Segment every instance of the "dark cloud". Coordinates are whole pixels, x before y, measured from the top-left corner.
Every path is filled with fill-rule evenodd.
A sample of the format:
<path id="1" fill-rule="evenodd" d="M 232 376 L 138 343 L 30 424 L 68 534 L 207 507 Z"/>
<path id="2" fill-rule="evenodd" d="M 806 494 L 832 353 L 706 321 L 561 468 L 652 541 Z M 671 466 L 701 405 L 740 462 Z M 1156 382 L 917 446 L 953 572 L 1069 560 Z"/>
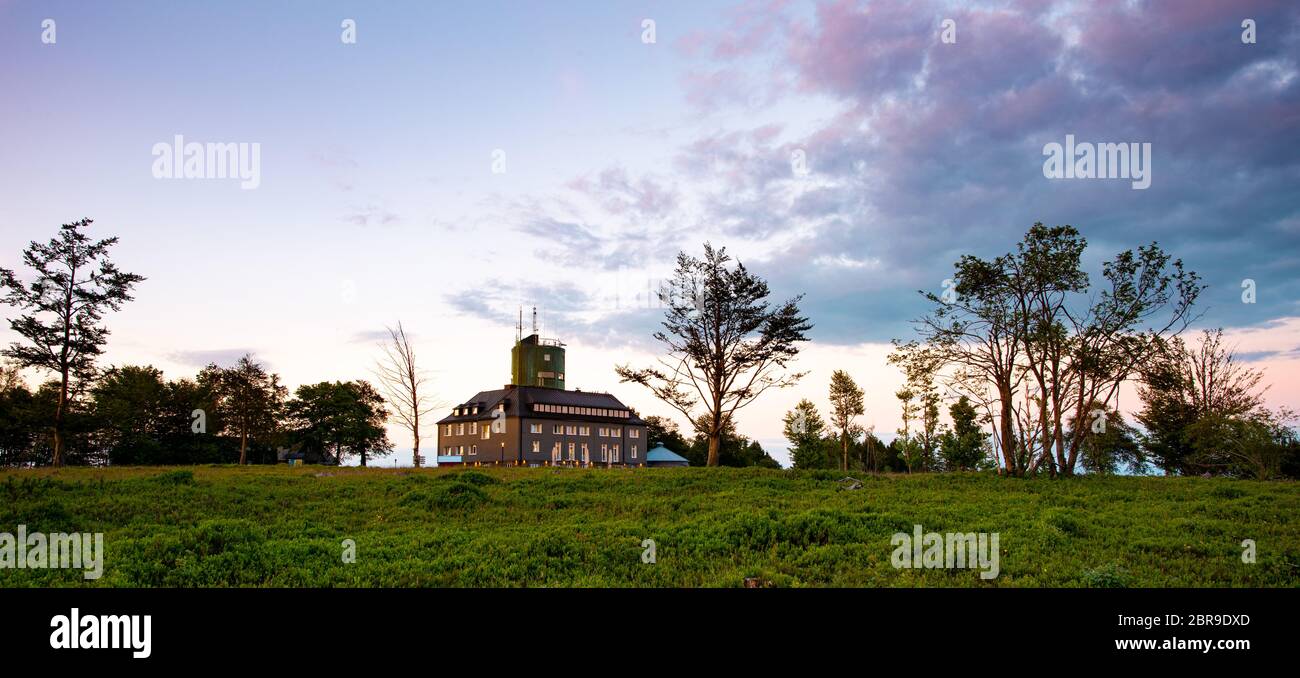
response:
<path id="1" fill-rule="evenodd" d="M 1086 261 L 1094 275 L 1116 252 L 1156 241 L 1211 284 L 1201 303 L 1204 324 L 1255 325 L 1300 311 L 1300 93 L 1300 3 L 1187 0 L 1136 3 L 1021 0 L 969 9 L 933 2 L 825 2 L 808 18 L 791 19 L 781 2 L 745 2 L 731 12 L 722 30 L 691 33 L 678 42 L 690 74 L 706 74 L 701 86 L 730 81 L 708 104 L 752 113 L 755 87 L 763 99 L 815 96 L 833 103 L 834 111 L 811 130 L 793 134 L 794 125 L 770 123 L 710 130 L 676 150 L 672 181 L 612 168 L 569 185 L 604 213 L 578 220 L 535 206 L 519 230 L 557 247 L 541 246 L 549 260 L 609 270 L 628 260 L 668 262 L 678 249 L 697 251 L 704 231 L 721 232 L 732 243 L 747 241 L 766 253 L 745 263 L 769 278 L 778 297 L 801 293 L 817 340 L 832 342 L 882 341 L 909 334 L 909 322 L 926 310 L 917 289 L 939 291 L 962 253 L 991 256 L 1011 250 L 1033 222 L 1075 225 L 1090 241 Z M 1084 142 L 1151 143 L 1152 183 L 1145 191 L 1123 180 L 1052 180 L 1043 176 L 1043 147 L 1068 135 Z M 1242 16 L 1256 19 L 1260 41 L 1250 46 L 1240 41 Z M 957 44 L 939 41 L 941 18 L 956 21 Z M 1241 303 L 1241 284 L 1256 281 L 1257 303 Z M 793 172 L 793 154 L 806 158 L 808 176 Z"/>

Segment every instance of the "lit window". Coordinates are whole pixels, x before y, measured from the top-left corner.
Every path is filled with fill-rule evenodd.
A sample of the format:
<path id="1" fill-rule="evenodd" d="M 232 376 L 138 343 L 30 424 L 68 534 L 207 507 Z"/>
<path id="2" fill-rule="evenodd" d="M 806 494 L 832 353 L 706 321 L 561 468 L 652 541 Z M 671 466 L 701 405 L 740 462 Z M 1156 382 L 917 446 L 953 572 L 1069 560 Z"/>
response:
<path id="1" fill-rule="evenodd" d="M 580 426 L 578 434 L 584 436 L 590 436 L 590 426 Z"/>
<path id="2" fill-rule="evenodd" d="M 544 361 L 546 362 L 550 362 L 551 360 L 551 355 L 549 354 L 544 354 Z"/>
<path id="3" fill-rule="evenodd" d="M 620 437 L 622 433 L 621 427 L 615 427 L 611 429 L 611 437 Z"/>
<path id="4" fill-rule="evenodd" d="M 490 439 L 491 428 L 488 426 L 483 426 L 481 433 L 481 439 L 486 440 Z"/>
<path id="5" fill-rule="evenodd" d="M 585 463 L 590 463 L 589 453 L 587 444 L 583 443 L 581 446 L 582 461 Z"/>
<path id="6" fill-rule="evenodd" d="M 563 435 L 564 429 L 563 425 L 555 424 L 557 425 L 553 425 L 553 435 Z"/>
<path id="7" fill-rule="evenodd" d="M 537 434 L 541 434 L 543 430 L 543 425 L 539 423 L 530 424 L 530 433 Z"/>
<path id="8" fill-rule="evenodd" d="M 557 442 L 553 444 L 552 453 L 552 461 L 558 463 L 561 459 L 561 443 Z"/>
<path id="9" fill-rule="evenodd" d="M 572 442 L 568 444 L 568 459 L 572 461 L 576 459 L 575 458 L 576 444 Z"/>
<path id="10" fill-rule="evenodd" d="M 572 425 L 567 425 L 569 426 L 565 426 L 565 435 L 576 435 L 576 427 Z"/>
<path id="11" fill-rule="evenodd" d="M 532 440 L 532 453 L 540 453 L 540 440 Z"/>

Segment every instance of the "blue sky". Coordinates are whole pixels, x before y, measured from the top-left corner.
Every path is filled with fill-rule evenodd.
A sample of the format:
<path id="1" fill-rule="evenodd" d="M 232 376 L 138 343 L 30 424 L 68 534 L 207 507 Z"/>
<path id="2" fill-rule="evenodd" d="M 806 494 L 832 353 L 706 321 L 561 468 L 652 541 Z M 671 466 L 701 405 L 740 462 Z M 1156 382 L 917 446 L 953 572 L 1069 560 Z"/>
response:
<path id="1" fill-rule="evenodd" d="M 83 216 L 122 240 L 114 255 L 124 268 L 149 276 L 132 305 L 114 317 L 107 362 L 150 362 L 176 377 L 251 350 L 293 384 L 368 376 L 377 331 L 399 319 L 416 334 L 447 402 L 505 383 L 515 310 L 537 304 L 549 333 L 570 342 L 570 384 L 610 391 L 644 412 L 668 414 L 644 393 L 615 381 L 614 364 L 649 360 L 658 312 L 635 298 L 668 274 L 678 249 L 698 252 L 703 240 L 725 245 L 771 281 L 780 297 L 802 293 L 816 329 L 800 366 L 813 372 L 800 388 L 764 397 L 741 417 L 741 428 L 780 454 L 779 416 L 802 396 L 822 402 L 831 369 L 846 368 L 869 388 L 867 421 L 887 436 L 899 423 L 892 395 L 899 379 L 883 358 L 889 338 L 909 336 L 908 321 L 923 310 L 916 289 L 939 290 L 958 255 L 1006 252 L 1034 221 L 1075 224 L 1089 239 L 1092 266 L 1116 251 L 1157 240 L 1207 279 L 1201 325 L 1228 327 L 1239 347 L 1270 369 L 1274 401 L 1300 409 L 1300 278 L 1300 95 L 1297 5 L 1284 2 L 808 2 L 754 2 L 28 3 L 0 1 L 0 184 L 0 266 L 17 268 L 20 248 Z M 1153 143 L 1153 186 L 1140 192 L 1116 181 L 1051 181 L 1041 175 L 1043 145 L 1071 134 L 1082 140 Z M 261 144 L 260 187 L 243 191 L 236 180 L 156 180 L 150 148 L 178 134 L 188 141 Z M 1242 43 L 1240 23 L 1247 16 L 1259 26 L 1257 43 Z M 956 44 L 936 39 L 944 18 L 956 21 Z M 1241 304 L 1240 283 L 1255 280 L 1258 303 Z M 344 18 L 357 22 L 356 44 L 340 41 Z M 55 20 L 57 42 L 42 44 L 42 20 Z M 804 152 L 810 172 L 791 173 L 794 151 Z M 642 41 L 645 19 L 655 21 L 655 42 Z M 504 152 L 504 174 L 491 171 L 496 151 Z"/>

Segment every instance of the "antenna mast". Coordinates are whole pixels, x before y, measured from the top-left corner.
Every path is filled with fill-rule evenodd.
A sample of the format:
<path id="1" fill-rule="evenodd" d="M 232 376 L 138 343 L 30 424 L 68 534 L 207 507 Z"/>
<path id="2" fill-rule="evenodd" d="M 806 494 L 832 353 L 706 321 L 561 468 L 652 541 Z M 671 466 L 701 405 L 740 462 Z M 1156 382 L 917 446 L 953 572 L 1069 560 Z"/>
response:
<path id="1" fill-rule="evenodd" d="M 538 331 L 537 311 L 536 306 L 532 306 L 532 326 L 533 334 L 538 334 L 539 330 Z"/>

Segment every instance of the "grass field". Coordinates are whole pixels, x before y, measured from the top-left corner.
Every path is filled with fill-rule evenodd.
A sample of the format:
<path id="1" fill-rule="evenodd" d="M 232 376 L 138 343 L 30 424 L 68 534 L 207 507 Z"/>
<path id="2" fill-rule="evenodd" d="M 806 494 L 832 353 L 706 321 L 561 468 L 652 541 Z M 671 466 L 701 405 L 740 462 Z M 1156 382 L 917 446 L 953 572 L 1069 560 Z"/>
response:
<path id="1" fill-rule="evenodd" d="M 841 489 L 840 473 L 733 469 L 578 470 L 572 469 L 413 470 L 340 468 L 196 467 L 0 471 L 0 531 L 13 533 L 20 522 L 31 532 L 104 532 L 106 553 L 103 578 L 85 582 L 79 570 L 0 569 L 2 586 L 680 586 L 743 586 L 747 578 L 766 586 L 1016 586 L 1093 587 L 1239 586 L 1294 587 L 1300 584 L 1300 485 L 1215 479 L 1131 477 L 1019 480 L 983 475 L 864 476 L 861 490 Z M 973 569 L 894 569 L 890 536 L 919 524 L 928 532 L 999 532 L 1001 574 L 987 582 Z M 1242 540 L 1255 539 L 1257 563 L 1242 563 Z M 656 543 L 656 563 L 641 562 L 645 538 Z M 356 541 L 355 563 L 342 562 L 344 539 Z"/>

